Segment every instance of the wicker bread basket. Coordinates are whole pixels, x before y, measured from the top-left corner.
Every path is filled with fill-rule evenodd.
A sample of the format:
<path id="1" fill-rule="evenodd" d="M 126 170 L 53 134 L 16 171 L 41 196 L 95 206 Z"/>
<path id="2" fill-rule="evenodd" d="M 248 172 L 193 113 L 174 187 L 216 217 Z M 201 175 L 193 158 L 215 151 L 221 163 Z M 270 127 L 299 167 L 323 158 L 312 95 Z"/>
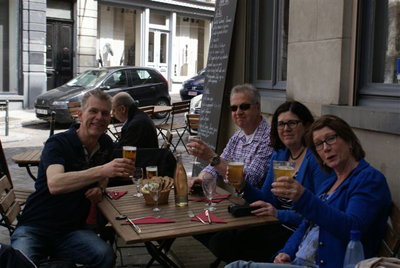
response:
<path id="1" fill-rule="evenodd" d="M 168 202 L 169 196 L 171 189 L 173 183 L 169 183 L 169 182 L 165 185 L 166 187 L 161 192 L 159 197 L 158 204 L 164 204 Z M 149 179 L 143 179 L 142 182 L 141 193 L 142 193 L 144 198 L 147 205 L 154 205 L 154 201 L 151 196 L 149 192 L 146 190 L 144 186 L 147 184 L 148 180 Z M 172 181 L 172 180 L 170 177 L 169 179 Z"/>

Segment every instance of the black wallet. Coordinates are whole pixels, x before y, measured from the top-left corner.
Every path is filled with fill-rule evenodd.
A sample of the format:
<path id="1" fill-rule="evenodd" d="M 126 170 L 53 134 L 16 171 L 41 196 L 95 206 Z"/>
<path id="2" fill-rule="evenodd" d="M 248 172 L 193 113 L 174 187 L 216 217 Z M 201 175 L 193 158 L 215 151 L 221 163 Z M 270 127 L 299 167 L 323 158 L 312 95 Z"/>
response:
<path id="1" fill-rule="evenodd" d="M 233 216 L 238 217 L 253 215 L 255 215 L 250 212 L 257 209 L 260 207 L 249 207 L 251 206 L 247 203 L 243 205 L 233 204 L 229 206 L 228 207 L 228 212 L 232 214 Z"/>

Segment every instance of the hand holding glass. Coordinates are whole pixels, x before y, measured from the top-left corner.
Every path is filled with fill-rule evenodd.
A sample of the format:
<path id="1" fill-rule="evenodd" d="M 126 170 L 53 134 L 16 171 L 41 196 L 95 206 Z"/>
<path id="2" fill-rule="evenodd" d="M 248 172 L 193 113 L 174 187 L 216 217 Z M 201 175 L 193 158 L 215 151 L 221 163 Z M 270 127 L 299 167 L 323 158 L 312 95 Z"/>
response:
<path id="1" fill-rule="evenodd" d="M 123 158 L 131 159 L 135 166 L 136 155 L 136 151 L 137 147 L 131 146 L 123 146 Z M 131 173 L 130 176 L 131 179 L 133 177 Z"/>
<path id="2" fill-rule="evenodd" d="M 277 178 L 285 176 L 286 177 L 291 177 L 291 179 L 294 175 L 294 173 L 295 163 L 290 162 L 286 161 L 275 161 L 274 159 L 273 163 L 274 177 L 274 182 L 278 181 L 277 180 Z M 281 189 L 285 190 L 287 188 L 281 187 L 274 187 L 277 189 Z"/>
<path id="3" fill-rule="evenodd" d="M 206 174 L 203 176 L 202 185 L 203 191 L 205 196 L 209 202 L 208 203 L 205 208 L 207 210 L 212 211 L 216 210 L 216 208 L 212 206 L 212 199 L 216 191 L 216 177 L 210 174 Z"/>
<path id="4" fill-rule="evenodd" d="M 135 181 L 136 182 L 137 192 L 132 196 L 141 197 L 144 195 L 140 192 L 142 177 L 143 179 L 143 169 L 140 167 L 136 167 L 134 172 L 132 180 L 135 185 Z"/>
<path id="5" fill-rule="evenodd" d="M 190 162 L 193 164 L 199 164 L 201 163 L 197 160 L 197 156 L 193 155 L 193 160 Z M 188 139 L 189 142 L 192 142 L 192 139 L 199 139 L 199 140 L 201 139 L 200 136 L 189 136 Z M 192 150 L 196 150 L 196 148 L 194 147 L 192 147 Z"/>

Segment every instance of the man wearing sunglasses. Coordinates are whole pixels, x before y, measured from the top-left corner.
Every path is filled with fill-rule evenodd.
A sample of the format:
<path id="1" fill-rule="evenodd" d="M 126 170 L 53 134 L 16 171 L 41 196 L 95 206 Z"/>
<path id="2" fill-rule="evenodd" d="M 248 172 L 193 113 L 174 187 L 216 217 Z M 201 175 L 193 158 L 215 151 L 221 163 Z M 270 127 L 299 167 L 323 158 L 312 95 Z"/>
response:
<path id="1" fill-rule="evenodd" d="M 198 177 L 191 181 L 190 188 L 196 183 L 201 183 L 203 177 L 206 172 L 225 180 L 226 171 L 228 162 L 227 160 L 243 159 L 244 165 L 245 180 L 255 187 L 261 188 L 264 182 L 269 166 L 270 158 L 272 154 L 273 150 L 270 146 L 270 126 L 261 114 L 260 107 L 260 95 L 257 89 L 253 86 L 249 84 L 235 86 L 231 91 L 230 100 L 230 109 L 232 117 L 235 123 L 240 129 L 231 138 L 220 156 L 217 154 L 203 142 L 201 140 L 193 138 L 187 146 L 190 153 L 205 161 L 210 163 L 206 168 L 202 170 Z"/>

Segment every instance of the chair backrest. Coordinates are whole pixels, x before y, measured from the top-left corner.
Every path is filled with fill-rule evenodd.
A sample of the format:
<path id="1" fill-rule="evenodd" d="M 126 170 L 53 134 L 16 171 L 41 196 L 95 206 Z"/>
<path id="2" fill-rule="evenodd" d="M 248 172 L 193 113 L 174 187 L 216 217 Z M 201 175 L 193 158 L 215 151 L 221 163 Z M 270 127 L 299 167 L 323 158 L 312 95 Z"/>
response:
<path id="1" fill-rule="evenodd" d="M 76 122 L 78 119 L 78 111 L 81 107 L 81 102 L 69 102 L 68 105 L 68 109 L 70 113 L 71 118 L 75 120 Z"/>
<path id="2" fill-rule="evenodd" d="M 0 221 L 0 225 L 6 227 L 11 235 L 15 228 L 13 225 L 13 223 L 20 213 L 21 209 L 19 202 L 16 201 L 16 196 L 13 189 L 7 176 L 2 176 L 0 179 L 0 192 L 1 196 L 0 203 L 0 214 L 1 218 Z"/>
<path id="3" fill-rule="evenodd" d="M 200 114 L 189 114 L 189 112 L 186 116 L 187 118 L 187 122 L 188 130 L 190 134 L 196 134 L 198 129 L 199 124 Z"/>
<path id="4" fill-rule="evenodd" d="M 393 202 L 392 205 L 387 226 L 381 246 L 378 252 L 378 256 L 383 257 L 396 257 L 399 251 L 400 245 L 400 210 L 398 206 Z"/>
<path id="5" fill-rule="evenodd" d="M 165 136 L 166 138 L 163 143 L 161 147 L 161 148 L 165 149 L 169 149 L 173 138 L 173 136 L 172 132 L 168 129 L 167 128 Z"/>
<path id="6" fill-rule="evenodd" d="M 137 108 L 139 109 L 145 113 L 151 118 L 153 117 L 154 111 L 154 106 L 145 106 Z"/>
<path id="7" fill-rule="evenodd" d="M 118 141 L 120 139 L 121 135 L 121 134 L 123 123 L 118 122 L 116 123 L 110 124 L 107 129 L 107 130 L 115 139 L 115 141 Z"/>
<path id="8" fill-rule="evenodd" d="M 185 100 L 187 101 L 176 102 L 172 104 L 172 109 L 171 113 L 172 115 L 184 113 L 189 112 L 190 106 L 190 100 Z"/>

